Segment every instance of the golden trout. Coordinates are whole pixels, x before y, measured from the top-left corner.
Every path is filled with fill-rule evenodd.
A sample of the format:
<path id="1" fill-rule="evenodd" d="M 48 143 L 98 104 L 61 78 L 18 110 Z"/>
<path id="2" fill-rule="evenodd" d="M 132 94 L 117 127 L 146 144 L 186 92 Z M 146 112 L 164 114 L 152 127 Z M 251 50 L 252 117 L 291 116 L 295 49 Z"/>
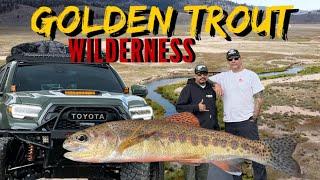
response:
<path id="1" fill-rule="evenodd" d="M 240 175 L 240 163 L 245 159 L 255 161 L 262 164 L 271 166 L 290 175 L 296 176 L 300 176 L 300 168 L 297 162 L 291 157 L 297 144 L 293 138 L 287 137 L 258 141 L 250 140 L 223 132 L 216 131 L 200 128 L 197 118 L 190 113 L 179 113 L 158 121 L 129 120 L 108 122 L 74 133 L 65 140 L 63 147 L 70 152 L 65 153 L 64 156 L 69 159 L 74 161 L 94 163 L 119 162 L 159 162 L 163 161 L 178 162 L 186 164 L 212 163 L 229 173 Z"/>

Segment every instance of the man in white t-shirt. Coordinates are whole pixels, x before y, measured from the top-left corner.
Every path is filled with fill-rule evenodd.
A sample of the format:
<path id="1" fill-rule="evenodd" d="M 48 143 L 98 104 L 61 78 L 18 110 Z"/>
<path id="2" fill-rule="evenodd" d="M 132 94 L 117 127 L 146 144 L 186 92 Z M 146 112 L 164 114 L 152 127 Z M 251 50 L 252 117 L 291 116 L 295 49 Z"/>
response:
<path id="1" fill-rule="evenodd" d="M 263 92 L 264 88 L 260 81 L 258 75 L 254 72 L 244 68 L 242 62 L 239 51 L 235 49 L 230 49 L 226 55 L 230 69 L 229 71 L 220 73 L 216 75 L 209 77 L 210 80 L 220 85 L 223 93 L 224 115 L 225 128 L 226 132 L 253 140 L 258 140 L 259 138 L 257 123 L 257 118 L 259 117 L 260 111 L 263 101 Z M 266 170 L 264 166 L 253 161 L 254 179 L 257 180 L 262 180 L 267 179 Z M 242 179 L 242 176 L 234 176 L 234 179 Z"/>

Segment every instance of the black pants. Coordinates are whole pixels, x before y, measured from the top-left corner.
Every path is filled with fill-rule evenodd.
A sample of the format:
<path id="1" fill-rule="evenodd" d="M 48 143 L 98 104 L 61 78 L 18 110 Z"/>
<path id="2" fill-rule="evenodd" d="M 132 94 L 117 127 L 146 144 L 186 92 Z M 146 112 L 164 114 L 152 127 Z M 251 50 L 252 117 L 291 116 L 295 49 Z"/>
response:
<path id="1" fill-rule="evenodd" d="M 258 128 L 256 122 L 251 122 L 253 121 L 245 120 L 247 121 L 237 122 L 225 123 L 225 131 L 234 135 L 241 136 L 248 139 L 253 140 L 259 140 Z M 252 165 L 254 173 L 254 180 L 266 180 L 267 178 L 266 170 L 265 166 L 255 162 L 252 162 Z M 233 179 L 236 180 L 241 180 L 242 178 L 242 176 L 233 176 Z"/>

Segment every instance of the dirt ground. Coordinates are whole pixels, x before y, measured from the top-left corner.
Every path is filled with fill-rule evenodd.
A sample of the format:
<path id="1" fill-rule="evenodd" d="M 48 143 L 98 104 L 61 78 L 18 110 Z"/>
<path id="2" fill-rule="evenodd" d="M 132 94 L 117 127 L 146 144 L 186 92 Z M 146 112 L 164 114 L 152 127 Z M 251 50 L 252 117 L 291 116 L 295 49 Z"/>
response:
<path id="1" fill-rule="evenodd" d="M 270 79 L 262 81 L 263 85 L 265 86 L 275 83 L 292 83 L 302 81 L 306 81 L 319 80 L 320 78 L 320 73 L 316 73 L 316 74 L 305 75 L 301 76 L 287 77 L 272 79 Z"/>

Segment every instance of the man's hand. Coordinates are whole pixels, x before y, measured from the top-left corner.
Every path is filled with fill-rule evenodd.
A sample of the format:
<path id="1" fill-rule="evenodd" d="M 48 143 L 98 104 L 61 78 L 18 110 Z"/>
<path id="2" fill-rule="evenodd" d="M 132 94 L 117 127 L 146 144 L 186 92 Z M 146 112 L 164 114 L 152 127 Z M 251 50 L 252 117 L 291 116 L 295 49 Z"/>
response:
<path id="1" fill-rule="evenodd" d="M 201 112 L 208 111 L 210 111 L 206 109 L 206 106 L 203 102 L 203 98 L 199 104 L 198 105 L 200 113 Z"/>
<path id="2" fill-rule="evenodd" d="M 216 93 L 218 96 L 223 96 L 223 91 L 221 85 L 217 83 L 215 83 L 213 89 Z"/>

